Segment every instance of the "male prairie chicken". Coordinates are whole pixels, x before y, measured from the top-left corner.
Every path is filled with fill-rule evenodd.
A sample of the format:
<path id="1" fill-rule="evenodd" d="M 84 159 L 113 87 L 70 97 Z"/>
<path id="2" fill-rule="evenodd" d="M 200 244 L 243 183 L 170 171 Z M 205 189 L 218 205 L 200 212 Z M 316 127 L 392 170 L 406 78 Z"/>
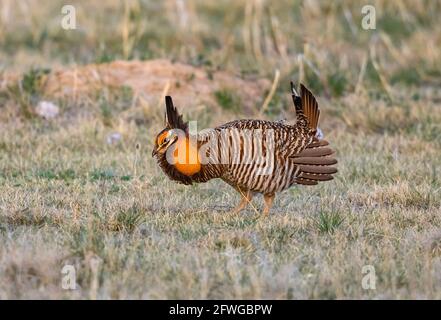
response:
<path id="1" fill-rule="evenodd" d="M 292 125 L 282 121 L 273 122 L 269 121 L 244 119 L 230 122 L 215 128 L 193 133 L 189 128 L 188 122 L 184 122 L 174 105 L 171 96 L 166 96 L 166 127 L 157 135 L 152 155 L 156 157 L 161 168 L 170 179 L 185 184 L 200 183 L 216 178 L 220 178 L 235 188 L 243 198 L 233 211 L 238 212 L 246 207 L 255 193 L 263 193 L 265 205 L 262 213 L 268 214 L 276 193 L 284 190 L 295 184 L 314 185 L 322 181 L 332 180 L 337 169 L 331 166 L 338 162 L 330 156 L 335 152 L 328 147 L 328 142 L 322 139 L 318 125 L 320 111 L 316 100 L 312 93 L 301 83 L 299 96 L 291 82 L 292 96 L 296 112 L 296 123 Z"/>

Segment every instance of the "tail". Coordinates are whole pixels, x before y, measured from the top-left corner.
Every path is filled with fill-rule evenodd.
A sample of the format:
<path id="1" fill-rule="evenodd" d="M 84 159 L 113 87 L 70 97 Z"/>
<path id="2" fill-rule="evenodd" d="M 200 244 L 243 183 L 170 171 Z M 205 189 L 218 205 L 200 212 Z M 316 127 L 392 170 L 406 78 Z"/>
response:
<path id="1" fill-rule="evenodd" d="M 304 150 L 297 154 L 292 159 L 293 163 L 299 166 L 299 172 L 295 180 L 295 183 L 307 185 L 314 185 L 321 181 L 328 181 L 333 179 L 333 174 L 337 173 L 337 169 L 333 165 L 337 164 L 337 160 L 330 156 L 334 154 L 334 152 L 330 147 L 326 147 L 330 144 L 325 140 L 319 140 L 316 136 L 310 145 L 308 145 Z"/>
<path id="2" fill-rule="evenodd" d="M 301 119 L 302 117 L 306 118 L 307 124 L 310 129 L 316 132 L 318 128 L 318 123 L 320 114 L 320 110 L 317 102 L 313 94 L 302 84 L 300 84 L 300 91 L 301 95 L 299 95 L 295 89 L 293 82 L 291 84 L 292 96 L 296 111 L 297 117 Z"/>
<path id="3" fill-rule="evenodd" d="M 328 181 L 333 179 L 333 174 L 337 173 L 337 169 L 333 165 L 337 164 L 337 160 L 330 156 L 335 153 L 329 146 L 329 142 L 323 139 L 323 135 L 321 131 L 318 127 L 318 123 L 320 112 L 317 101 L 310 91 L 302 84 L 300 86 L 301 94 L 299 97 L 291 81 L 292 96 L 297 115 L 300 121 L 304 119 L 309 127 L 315 134 L 312 142 L 302 151 L 294 156 L 292 160 L 299 168 L 299 172 L 294 182 L 305 185 L 314 185 L 321 181 Z"/>

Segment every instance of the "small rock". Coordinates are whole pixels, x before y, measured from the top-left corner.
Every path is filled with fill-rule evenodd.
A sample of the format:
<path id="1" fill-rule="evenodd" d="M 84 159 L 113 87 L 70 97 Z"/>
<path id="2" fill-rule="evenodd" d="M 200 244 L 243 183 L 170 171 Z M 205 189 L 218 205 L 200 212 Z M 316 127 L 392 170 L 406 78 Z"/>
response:
<path id="1" fill-rule="evenodd" d="M 324 135 L 321 129 L 319 128 L 317 128 L 316 137 L 320 140 L 324 138 Z"/>
<path id="2" fill-rule="evenodd" d="M 58 115 L 59 111 L 59 107 L 53 103 L 49 101 L 40 101 L 37 106 L 36 109 L 36 113 L 41 117 L 46 119 L 50 119 L 54 118 Z"/>
<path id="3" fill-rule="evenodd" d="M 118 143 L 122 139 L 122 135 L 118 132 L 116 132 L 109 134 L 107 137 L 107 144 L 111 145 L 114 144 Z"/>

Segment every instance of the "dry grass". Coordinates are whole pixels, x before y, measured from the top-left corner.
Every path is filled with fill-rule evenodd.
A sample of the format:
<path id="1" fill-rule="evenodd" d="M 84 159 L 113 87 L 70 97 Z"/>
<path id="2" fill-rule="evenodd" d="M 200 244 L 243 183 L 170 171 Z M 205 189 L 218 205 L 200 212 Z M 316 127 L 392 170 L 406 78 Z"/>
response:
<path id="1" fill-rule="evenodd" d="M 441 298 L 441 196 L 440 192 L 441 144 L 441 73 L 441 30 L 436 13 L 441 9 L 435 1 L 377 1 L 377 31 L 361 30 L 360 2 L 279 1 L 270 5 L 268 1 L 166 1 L 155 4 L 145 1 L 76 2 L 79 30 L 67 32 L 58 27 L 61 0 L 41 5 L 32 0 L 15 2 L 3 0 L 0 7 L 0 24 L 0 188 L 0 298 L 82 298 L 87 299 L 170 298 Z M 235 192 L 220 181 L 188 187 L 169 182 L 151 158 L 152 139 L 163 123 L 162 95 L 177 92 L 176 104 L 184 109 L 188 119 L 198 119 L 202 128 L 240 117 L 294 118 L 288 90 L 289 78 L 302 80 L 317 94 L 322 111 L 321 127 L 338 152 L 339 172 L 335 181 L 315 187 L 293 188 L 279 195 L 270 218 L 262 219 L 251 209 L 235 217 L 225 213 L 239 200 Z M 35 107 L 39 100 L 51 100 L 61 107 L 57 118 L 45 121 L 36 115 Z M 67 263 L 76 266 L 79 289 L 71 291 L 61 289 L 62 269 Z M 376 290 L 364 290 L 361 285 L 364 265 L 374 265 L 377 277 Z M 261 110 L 277 69 L 281 75 L 270 102 Z M 121 140 L 109 145 L 106 141 L 110 133 L 121 133 Z M 101 74 L 91 85 L 87 77 L 96 70 Z M 156 62 L 155 71 L 144 69 Z M 262 199 L 254 201 L 260 209 Z"/>

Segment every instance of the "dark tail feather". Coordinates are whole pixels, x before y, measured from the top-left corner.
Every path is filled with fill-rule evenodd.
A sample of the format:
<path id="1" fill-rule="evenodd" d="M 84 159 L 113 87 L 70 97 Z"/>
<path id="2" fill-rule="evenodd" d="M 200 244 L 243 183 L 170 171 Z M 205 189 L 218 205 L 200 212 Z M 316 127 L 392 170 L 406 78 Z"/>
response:
<path id="1" fill-rule="evenodd" d="M 177 128 L 182 130 L 187 131 L 188 127 L 188 123 L 184 122 L 182 116 L 178 112 L 176 108 L 173 103 L 171 96 L 167 96 L 165 97 L 166 107 L 166 117 L 167 123 L 170 128 Z"/>
<path id="2" fill-rule="evenodd" d="M 296 90 L 293 82 L 291 80 L 291 89 L 293 102 L 296 110 L 296 113 L 303 113 L 302 100 L 300 96 L 298 94 Z"/>

